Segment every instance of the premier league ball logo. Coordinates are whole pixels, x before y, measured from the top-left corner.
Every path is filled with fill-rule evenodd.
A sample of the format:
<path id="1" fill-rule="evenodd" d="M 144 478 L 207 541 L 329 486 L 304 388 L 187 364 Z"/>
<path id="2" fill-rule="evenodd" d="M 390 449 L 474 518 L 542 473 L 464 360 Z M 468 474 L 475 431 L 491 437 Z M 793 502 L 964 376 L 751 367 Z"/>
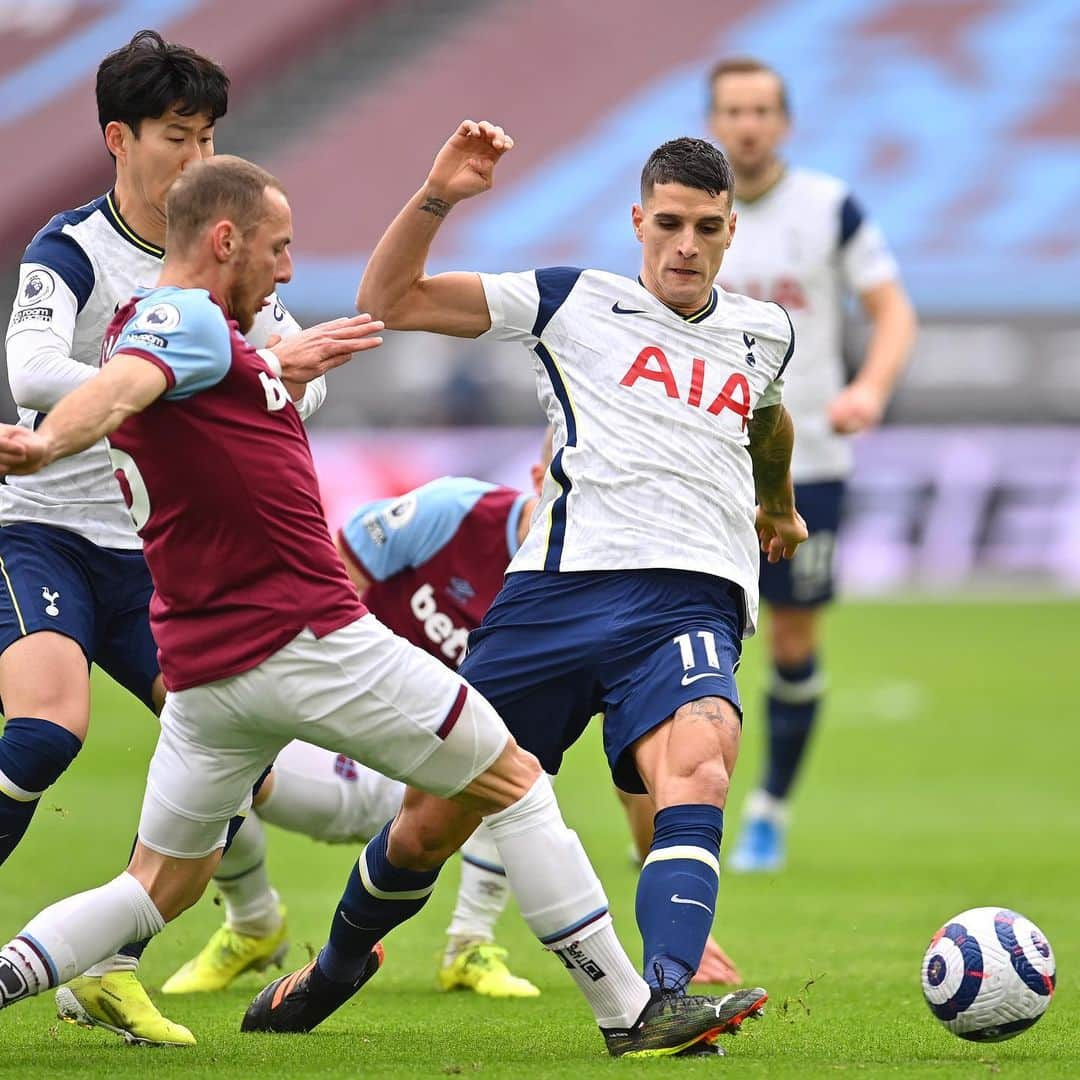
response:
<path id="1" fill-rule="evenodd" d="M 178 308 L 172 304 L 166 303 L 159 303 L 141 312 L 133 324 L 134 329 L 153 330 L 159 332 L 167 332 L 176 328 L 181 323 L 181 314 Z"/>
<path id="2" fill-rule="evenodd" d="M 43 269 L 35 269 L 27 276 L 19 293 L 18 306 L 23 307 L 40 304 L 47 300 L 53 294 L 55 287 L 55 282 L 50 272 Z"/>

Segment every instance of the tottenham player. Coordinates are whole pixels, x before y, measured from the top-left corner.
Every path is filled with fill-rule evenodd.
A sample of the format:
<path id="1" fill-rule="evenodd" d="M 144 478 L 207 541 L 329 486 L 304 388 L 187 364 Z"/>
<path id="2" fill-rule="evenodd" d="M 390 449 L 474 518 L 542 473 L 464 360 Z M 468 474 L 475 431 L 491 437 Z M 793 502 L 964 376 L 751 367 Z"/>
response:
<path id="1" fill-rule="evenodd" d="M 90 713 L 89 664 L 97 663 L 150 708 L 158 712 L 165 696 L 147 610 L 153 588 L 131 519 L 118 490 L 106 444 L 101 442 L 32 476 L 10 478 L 0 492 L 0 692 L 7 721 L 0 743 L 0 863 L 10 854 L 27 829 L 41 795 L 73 760 L 86 737 Z M 64 395 L 94 377 L 99 366 L 102 337 L 116 310 L 141 286 L 152 285 L 162 270 L 166 191 L 187 166 L 213 153 L 215 124 L 227 109 L 228 78 L 214 62 L 145 30 L 103 60 L 96 76 L 97 107 L 105 144 L 117 167 L 114 188 L 84 207 L 56 215 L 33 239 L 23 258 L 18 291 L 7 335 L 8 376 L 22 426 L 34 430 Z M 195 1041 L 187 1029 L 164 1020 L 133 975 L 140 951 L 136 945 L 66 990 L 84 1016 L 140 1041 L 185 1044 Z M 326 390 L 318 372 L 349 357 L 361 335 L 347 322 L 302 332 L 273 295 L 252 326 L 251 340 L 260 347 L 281 336 L 290 342 L 276 347 L 303 416 L 317 408 Z M 147 327 L 151 337 L 164 327 Z"/>
<path id="2" fill-rule="evenodd" d="M 743 638 L 757 621 L 757 544 L 774 560 L 792 556 L 807 534 L 794 503 L 789 467 L 793 427 L 780 401 L 781 379 L 795 346 L 791 324 L 782 307 L 718 290 L 713 283 L 735 232 L 730 168 L 720 152 L 701 140 L 680 138 L 657 149 L 645 165 L 631 223 L 644 252 L 638 281 L 603 272 L 562 267 L 511 274 L 424 274 L 428 250 L 441 224 L 457 202 L 490 189 L 495 165 L 512 144 L 500 129 L 466 120 L 440 151 L 427 179 L 384 234 L 367 265 L 357 298 L 391 328 L 518 341 L 531 350 L 542 404 L 555 431 L 553 457 L 528 537 L 511 564 L 506 584 L 471 641 L 462 672 L 496 704 L 515 737 L 553 773 L 594 712 L 605 711 L 603 744 L 618 788 L 650 793 L 657 808 L 653 843 L 639 878 L 637 915 L 644 942 L 644 974 L 651 986 L 682 991 L 698 966 L 715 911 L 724 804 L 742 727 L 734 675 Z M 431 796 L 410 794 L 405 802 L 427 831 L 451 831 L 461 811 Z"/>
<path id="3" fill-rule="evenodd" d="M 356 508 L 335 538 L 346 569 L 366 608 L 391 630 L 455 670 L 464 655 L 468 633 L 478 625 L 502 583 L 505 569 L 526 535 L 537 496 L 470 478 L 442 477 L 397 498 L 376 500 Z M 253 802 L 258 814 L 248 815 L 217 869 L 213 880 L 224 901 L 226 919 L 203 949 L 163 984 L 164 994 L 223 990 L 242 972 L 266 962 L 265 937 L 276 930 L 278 898 L 265 869 L 266 839 L 259 820 L 330 843 L 367 842 L 400 807 L 405 786 L 354 760 L 298 740 L 284 748 Z M 482 826 L 463 844 L 461 882 L 438 977 L 443 989 L 466 989 L 491 997 L 536 997 L 540 991 L 529 981 L 510 973 L 506 950 L 494 944 L 494 924 L 510 899 L 506 875 L 487 829 Z M 545 439 L 542 462 L 531 467 L 536 489 L 550 459 L 550 434 Z"/>
<path id="4" fill-rule="evenodd" d="M 307 440 L 272 353 L 258 354 L 243 337 L 276 283 L 288 279 L 292 212 L 274 177 L 241 159 L 224 157 L 195 163 L 175 183 L 167 196 L 168 255 L 157 287 L 125 304 L 109 326 L 100 373 L 58 405 L 37 429 L 0 428 L 0 467 L 28 474 L 109 435 L 122 485 L 141 535 L 155 590 L 151 620 L 168 689 L 135 848 L 128 870 L 106 885 L 52 905 L 0 950 L 0 1006 L 11 1005 L 83 970 L 123 942 L 153 934 L 197 899 L 221 856 L 231 818 L 250 804 L 252 785 L 286 744 L 296 736 L 352 757 L 446 799 L 457 813 L 431 831 L 406 800 L 402 810 L 365 849 L 350 875 L 325 946 L 310 964 L 272 983 L 247 1009 L 243 1030 L 307 1032 L 355 993 L 379 969 L 381 936 L 424 906 L 448 848 L 456 847 L 486 819 L 527 923 L 571 971 L 595 1014 L 611 1054 L 667 1055 L 703 1046 L 762 1007 L 765 991 L 747 990 L 712 999 L 652 991 L 635 973 L 616 938 L 602 889 L 575 835 L 566 828 L 539 762 L 518 746 L 487 701 L 455 673 L 384 628 L 361 605 L 328 535 Z"/>
<path id="5" fill-rule="evenodd" d="M 726 288 L 783 304 L 791 315 L 800 343 L 800 361 L 786 382 L 785 401 L 798 431 L 792 463 L 797 502 L 812 534 L 790 563 L 761 564 L 760 589 L 768 608 L 772 675 L 768 692 L 768 753 L 762 784 L 749 798 L 742 832 L 727 865 L 735 871 L 778 870 L 784 863 L 789 794 L 806 752 L 825 682 L 819 658 L 822 610 L 833 595 L 833 552 L 852 455 L 846 437 L 878 423 L 912 347 L 916 321 L 882 234 L 840 179 L 787 164 L 779 154 L 790 124 L 789 95 L 780 74 L 758 60 L 743 58 L 719 62 L 710 75 L 711 129 L 733 166 L 740 240 L 725 261 L 721 277 Z M 846 386 L 842 350 L 842 313 L 847 295 L 856 296 L 871 326 L 859 372 Z"/>

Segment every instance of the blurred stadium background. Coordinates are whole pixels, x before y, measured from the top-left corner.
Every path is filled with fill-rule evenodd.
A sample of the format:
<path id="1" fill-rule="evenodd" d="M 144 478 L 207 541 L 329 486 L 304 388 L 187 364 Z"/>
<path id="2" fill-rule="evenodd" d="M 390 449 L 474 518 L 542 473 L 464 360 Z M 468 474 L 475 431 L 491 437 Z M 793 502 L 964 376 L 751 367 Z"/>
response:
<path id="1" fill-rule="evenodd" d="M 296 220 L 296 279 L 282 294 L 304 324 L 349 312 L 361 267 L 382 228 L 423 175 L 437 146 L 462 116 L 497 119 L 519 140 L 493 194 L 457 211 L 437 243 L 438 266 L 496 270 L 567 262 L 635 273 L 639 255 L 628 224 L 640 164 L 655 145 L 677 134 L 705 134 L 705 72 L 720 55 L 751 52 L 785 72 L 793 94 L 795 133 L 789 157 L 845 177 L 888 234 L 923 322 L 916 354 L 884 427 L 858 443 L 858 472 L 840 549 L 843 579 L 850 593 L 948 592 L 969 587 L 1065 593 L 1080 591 L 1080 350 L 1080 14 L 1074 0 L 683 0 L 676 19 L 662 17 L 654 0 L 209 0 L 0 0 L 0 135 L 7 150 L 0 196 L 0 294 L 9 302 L 22 247 L 54 211 L 87 202 L 108 186 L 111 168 L 96 122 L 92 78 L 101 56 L 147 25 L 216 57 L 234 79 L 231 111 L 219 126 L 217 149 L 249 156 L 277 173 L 290 192 Z M 334 521 L 361 498 L 398 492 L 447 471 L 524 484 L 540 424 L 527 357 L 515 346 L 476 345 L 417 335 L 400 337 L 331 376 L 331 397 L 312 425 L 325 498 Z M 4 380 L 2 412 L 12 414 Z"/>

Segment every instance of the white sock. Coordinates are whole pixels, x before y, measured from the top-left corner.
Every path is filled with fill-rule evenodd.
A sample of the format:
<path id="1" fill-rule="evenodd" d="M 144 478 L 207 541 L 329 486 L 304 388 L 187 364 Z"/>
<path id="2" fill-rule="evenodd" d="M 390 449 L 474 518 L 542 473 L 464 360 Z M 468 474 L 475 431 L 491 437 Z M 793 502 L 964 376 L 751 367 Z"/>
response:
<path id="1" fill-rule="evenodd" d="M 782 828 L 787 826 L 789 818 L 788 804 L 786 800 L 779 799 L 762 789 L 754 789 L 747 798 L 744 810 L 744 816 L 747 820 L 752 819 L 764 819 Z"/>
<path id="2" fill-rule="evenodd" d="M 279 896 L 271 886 L 265 864 L 266 838 L 261 822 L 255 814 L 248 814 L 215 871 L 214 882 L 225 902 L 226 924 L 239 933 L 255 937 L 267 937 L 280 928 Z"/>
<path id="3" fill-rule="evenodd" d="M 485 818 L 525 921 L 545 947 L 557 953 L 583 992 L 601 1028 L 630 1028 L 651 998 L 650 991 L 620 945 L 613 928 L 604 891 L 578 839 L 562 819 L 548 776 L 543 773 L 527 794 L 511 807 Z"/>
<path id="4" fill-rule="evenodd" d="M 20 934 L 0 951 L 0 957 L 14 963 L 18 960 L 30 994 L 35 994 L 68 981 L 110 955 L 125 943 L 153 936 L 166 925 L 143 886 L 131 875 L 125 872 L 101 887 L 66 898 L 47 908 L 30 921 Z"/>
<path id="5" fill-rule="evenodd" d="M 488 828 L 483 823 L 461 848 L 462 863 L 461 878 L 455 909 L 447 932 L 449 940 L 443 963 L 450 963 L 467 943 L 493 941 L 495 923 L 505 908 L 510 896 L 509 884 L 494 841 Z"/>
<path id="6" fill-rule="evenodd" d="M 288 831 L 300 833 L 314 839 L 332 842 L 339 839 L 336 833 L 337 822 L 343 808 L 342 789 L 339 780 L 331 773 L 324 777 L 294 772 L 283 766 L 274 768 L 273 785 L 269 795 L 257 808 L 256 813 L 263 820 Z"/>
<path id="7" fill-rule="evenodd" d="M 137 971 L 140 961 L 139 957 L 117 953 L 98 963 L 93 965 L 83 973 L 88 976 L 99 977 L 116 972 Z"/>

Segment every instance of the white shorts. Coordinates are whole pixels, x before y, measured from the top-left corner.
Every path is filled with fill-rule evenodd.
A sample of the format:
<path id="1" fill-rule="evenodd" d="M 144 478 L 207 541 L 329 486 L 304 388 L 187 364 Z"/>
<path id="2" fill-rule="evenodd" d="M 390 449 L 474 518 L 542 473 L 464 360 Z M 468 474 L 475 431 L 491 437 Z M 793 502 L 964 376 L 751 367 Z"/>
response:
<path id="1" fill-rule="evenodd" d="M 388 776 L 445 798 L 459 793 L 498 758 L 510 735 L 491 705 L 454 672 L 368 615 L 318 640 L 308 629 L 258 666 L 239 675 L 168 695 L 161 717 L 161 731 L 150 766 L 139 829 L 140 841 L 157 852 L 183 858 L 201 858 L 224 845 L 229 819 L 251 807 L 251 787 L 289 741 L 299 739 L 350 757 Z"/>

